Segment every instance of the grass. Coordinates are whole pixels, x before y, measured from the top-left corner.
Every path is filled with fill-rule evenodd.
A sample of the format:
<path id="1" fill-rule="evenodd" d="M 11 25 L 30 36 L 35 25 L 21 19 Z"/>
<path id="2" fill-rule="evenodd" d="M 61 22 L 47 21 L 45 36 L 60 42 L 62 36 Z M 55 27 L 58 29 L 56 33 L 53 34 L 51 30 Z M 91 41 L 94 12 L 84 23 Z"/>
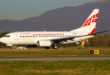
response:
<path id="1" fill-rule="evenodd" d="M 24 61 L 16 62 L 12 61 L 14 62 L 0 62 L 0 75 L 110 75 L 110 61 L 57 61 L 51 62 L 47 61 L 49 62 L 33 61 Z M 51 50 L 39 49 L 23 50 L 16 50 L 0 49 L 0 57 L 34 57 L 51 56 L 110 56 L 110 48 L 98 48 L 100 51 L 100 55 L 91 55 L 89 54 L 89 50 L 93 49 L 91 48 L 82 49 L 70 48 L 66 48 L 62 49 L 58 49 L 56 50 L 50 49 Z M 92 48 L 95 49 L 97 48 Z"/>
<path id="2" fill-rule="evenodd" d="M 110 75 L 110 61 L 64 61 L 48 62 L 41 62 L 35 61 L 31 62 L 32 61 L 28 62 L 0 62 L 0 75 Z"/>
<path id="3" fill-rule="evenodd" d="M 27 50 L 10 50 L 4 49 L 6 50 L 0 49 L 0 57 L 36 57 L 49 56 L 110 56 L 110 48 L 104 48 L 106 49 L 102 48 L 98 48 L 100 51 L 100 55 L 91 55 L 90 52 L 90 51 L 92 48 L 89 49 L 88 48 L 84 49 L 68 48 L 63 48 L 65 49 L 59 49 L 55 50 L 51 49 L 47 50 L 43 49 L 33 49 L 29 50 L 31 49 Z M 93 49 L 97 49 L 95 48 L 93 48 Z"/>

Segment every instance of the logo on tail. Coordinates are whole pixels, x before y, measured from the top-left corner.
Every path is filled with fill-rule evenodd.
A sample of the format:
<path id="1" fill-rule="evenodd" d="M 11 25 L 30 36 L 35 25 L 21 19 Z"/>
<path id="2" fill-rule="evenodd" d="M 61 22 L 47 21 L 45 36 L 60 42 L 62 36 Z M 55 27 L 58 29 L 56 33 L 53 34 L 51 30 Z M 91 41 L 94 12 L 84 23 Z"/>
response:
<path id="1" fill-rule="evenodd" d="M 91 26 L 92 30 L 89 35 L 93 35 L 96 29 L 96 24 L 98 17 L 99 13 L 99 9 L 94 9 L 92 13 L 91 14 L 84 23 L 81 27 Z"/>
<path id="2" fill-rule="evenodd" d="M 83 24 L 81 27 L 75 30 L 70 31 L 73 32 L 75 31 L 78 32 L 79 35 L 93 35 L 96 29 L 96 23 L 98 18 L 99 10 L 100 9 L 94 9 L 93 11 Z"/>
<path id="3" fill-rule="evenodd" d="M 98 18 L 99 9 L 94 9 L 94 11 L 92 13 L 85 22 L 82 26 L 83 27 L 91 25 L 92 23 L 96 23 Z"/>

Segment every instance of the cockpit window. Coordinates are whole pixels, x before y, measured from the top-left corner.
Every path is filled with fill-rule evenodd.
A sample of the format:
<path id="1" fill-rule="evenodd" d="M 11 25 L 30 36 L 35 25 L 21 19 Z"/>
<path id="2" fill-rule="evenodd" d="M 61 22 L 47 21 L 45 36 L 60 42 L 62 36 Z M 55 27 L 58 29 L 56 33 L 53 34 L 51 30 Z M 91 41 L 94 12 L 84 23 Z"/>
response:
<path id="1" fill-rule="evenodd" d="M 3 37 L 10 37 L 10 35 L 6 35 Z"/>

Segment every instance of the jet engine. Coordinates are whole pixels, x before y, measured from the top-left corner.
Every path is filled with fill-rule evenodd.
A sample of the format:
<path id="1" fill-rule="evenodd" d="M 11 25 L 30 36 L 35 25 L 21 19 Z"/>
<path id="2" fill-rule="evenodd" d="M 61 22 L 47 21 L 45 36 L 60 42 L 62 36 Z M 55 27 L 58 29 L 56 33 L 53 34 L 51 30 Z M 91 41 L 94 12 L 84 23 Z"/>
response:
<path id="1" fill-rule="evenodd" d="M 52 46 L 52 42 L 50 41 L 38 41 L 38 46 L 41 47 L 51 47 Z"/>

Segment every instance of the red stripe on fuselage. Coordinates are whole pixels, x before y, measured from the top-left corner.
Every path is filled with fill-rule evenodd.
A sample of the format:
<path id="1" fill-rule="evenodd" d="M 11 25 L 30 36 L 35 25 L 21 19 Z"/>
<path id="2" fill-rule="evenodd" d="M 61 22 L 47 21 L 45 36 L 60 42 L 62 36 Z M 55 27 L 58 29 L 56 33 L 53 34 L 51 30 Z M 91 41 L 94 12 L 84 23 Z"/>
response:
<path id="1" fill-rule="evenodd" d="M 32 34 L 35 35 L 65 35 L 63 34 Z"/>

